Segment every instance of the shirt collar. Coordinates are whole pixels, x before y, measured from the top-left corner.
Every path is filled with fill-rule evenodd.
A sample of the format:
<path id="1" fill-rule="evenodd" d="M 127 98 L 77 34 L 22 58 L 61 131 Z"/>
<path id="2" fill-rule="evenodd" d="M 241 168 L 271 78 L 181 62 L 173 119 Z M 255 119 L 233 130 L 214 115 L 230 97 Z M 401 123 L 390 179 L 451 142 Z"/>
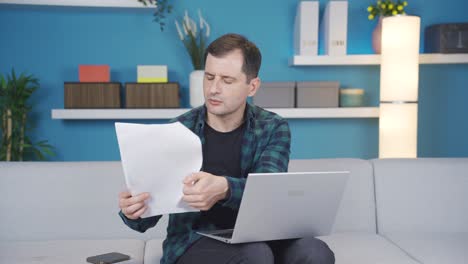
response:
<path id="1" fill-rule="evenodd" d="M 244 114 L 246 118 L 247 126 L 247 130 L 249 130 L 253 129 L 254 125 L 255 115 L 254 111 L 254 107 L 247 102 L 246 104 L 246 108 Z M 197 131 L 203 131 L 204 125 L 206 121 L 206 116 L 207 110 L 205 105 L 199 107 L 200 109 L 197 119 L 197 123 L 196 127 L 200 130 Z"/>

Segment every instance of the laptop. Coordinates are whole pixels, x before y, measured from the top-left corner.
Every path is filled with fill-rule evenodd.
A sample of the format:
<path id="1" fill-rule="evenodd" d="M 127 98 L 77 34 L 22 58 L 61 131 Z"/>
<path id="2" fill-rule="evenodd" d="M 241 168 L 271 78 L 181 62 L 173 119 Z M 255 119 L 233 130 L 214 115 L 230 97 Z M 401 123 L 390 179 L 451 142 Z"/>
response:
<path id="1" fill-rule="evenodd" d="M 349 176 L 349 171 L 324 171 L 318 172 L 262 173 L 249 173 L 247 180 L 234 229 L 209 231 L 197 231 L 198 234 L 224 242 L 233 244 L 240 243 L 321 236 L 331 234 L 335 219 Z"/>

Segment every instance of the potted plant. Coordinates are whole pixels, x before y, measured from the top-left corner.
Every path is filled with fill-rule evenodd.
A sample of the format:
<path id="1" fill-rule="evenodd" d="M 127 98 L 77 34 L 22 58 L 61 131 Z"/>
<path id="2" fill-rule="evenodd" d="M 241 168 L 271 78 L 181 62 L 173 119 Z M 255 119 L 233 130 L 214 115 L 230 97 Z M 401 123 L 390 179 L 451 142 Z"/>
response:
<path id="1" fill-rule="evenodd" d="M 48 144 L 46 139 L 35 143 L 30 139 L 29 135 L 32 129 L 28 119 L 28 115 L 32 109 L 29 100 L 31 96 L 39 87 L 38 79 L 31 75 L 21 74 L 18 78 L 12 68 L 11 75 L 4 76 L 0 74 L 0 115 L 1 125 L 0 152 L 0 160 L 7 161 L 20 161 L 32 159 L 45 160 L 45 155 L 54 155 L 52 146 Z"/>
<path id="2" fill-rule="evenodd" d="M 386 0 L 382 1 L 378 0 L 375 5 L 369 5 L 367 9 L 368 13 L 369 13 L 368 18 L 369 20 L 373 20 L 378 17 L 378 22 L 372 34 L 372 47 L 375 53 L 380 54 L 381 50 L 381 35 L 382 21 L 383 17 L 387 16 L 402 15 L 406 15 L 405 8 L 408 4 L 408 2 L 399 0 L 398 1 L 390 0 Z"/>
<path id="3" fill-rule="evenodd" d="M 199 28 L 193 19 L 189 17 L 187 10 L 181 24 L 177 20 L 175 23 L 180 40 L 182 41 L 191 59 L 194 70 L 191 72 L 189 80 L 190 86 L 190 105 L 193 107 L 201 106 L 204 102 L 203 88 L 204 68 L 204 57 L 207 46 L 207 40 L 210 35 L 210 26 L 203 17 L 200 10 L 198 10 L 199 20 Z"/>
<path id="4" fill-rule="evenodd" d="M 150 5 L 154 5 L 156 8 L 154 15 L 154 21 L 160 25 L 160 30 L 164 32 L 166 13 L 169 14 L 172 12 L 172 5 L 170 4 L 170 0 L 138 0 L 138 2 L 142 2 L 145 6 Z"/>

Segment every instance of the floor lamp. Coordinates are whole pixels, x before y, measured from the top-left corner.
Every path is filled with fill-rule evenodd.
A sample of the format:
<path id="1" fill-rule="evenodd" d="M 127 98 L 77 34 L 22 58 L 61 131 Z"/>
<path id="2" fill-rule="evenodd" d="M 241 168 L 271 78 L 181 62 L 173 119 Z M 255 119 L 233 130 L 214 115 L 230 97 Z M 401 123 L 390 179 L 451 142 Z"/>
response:
<path id="1" fill-rule="evenodd" d="M 379 158 L 413 158 L 417 157 L 417 127 L 419 60 L 420 18 L 415 16 L 398 15 L 384 18 L 382 24 L 380 87 L 380 108 L 379 131 Z"/>

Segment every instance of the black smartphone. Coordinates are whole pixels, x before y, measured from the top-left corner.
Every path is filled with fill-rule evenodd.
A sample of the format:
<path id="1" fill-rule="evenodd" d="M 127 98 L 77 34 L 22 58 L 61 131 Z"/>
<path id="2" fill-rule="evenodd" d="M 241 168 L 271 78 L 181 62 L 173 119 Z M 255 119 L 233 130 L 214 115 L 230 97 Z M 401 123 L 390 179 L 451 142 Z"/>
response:
<path id="1" fill-rule="evenodd" d="M 93 256 L 86 258 L 87 262 L 95 264 L 107 264 L 116 263 L 130 259 L 130 256 L 116 252 L 112 252 L 110 253 L 109 253 Z"/>

